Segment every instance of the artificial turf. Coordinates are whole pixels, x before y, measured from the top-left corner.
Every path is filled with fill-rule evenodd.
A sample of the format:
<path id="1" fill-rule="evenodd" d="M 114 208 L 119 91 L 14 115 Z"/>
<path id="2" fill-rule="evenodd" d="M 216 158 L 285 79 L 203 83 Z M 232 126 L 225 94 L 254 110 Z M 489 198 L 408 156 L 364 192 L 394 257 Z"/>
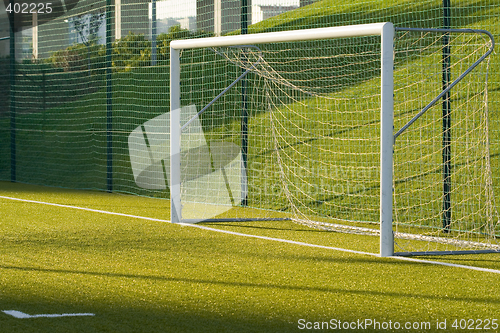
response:
<path id="1" fill-rule="evenodd" d="M 0 312 L 1 332 L 282 332 L 301 331 L 299 319 L 309 322 L 349 322 L 370 319 L 381 322 L 429 322 L 435 332 L 437 322 L 447 320 L 448 329 L 455 319 L 494 319 L 500 304 L 498 274 L 398 260 L 246 237 L 162 222 L 1 198 L 0 238 L 0 310 L 15 310 L 30 314 L 79 313 L 95 313 L 93 317 L 40 318 L 18 319 Z M 168 215 L 168 201 L 88 191 L 66 190 L 2 182 L 0 186 L 0 195 L 161 219 Z M 204 224 L 210 228 L 322 245 L 343 247 L 367 251 L 376 249 L 377 238 L 319 231 L 283 221 L 241 223 L 234 225 Z M 498 254 L 439 259 L 500 270 Z M 375 326 L 366 331 L 377 331 Z"/>

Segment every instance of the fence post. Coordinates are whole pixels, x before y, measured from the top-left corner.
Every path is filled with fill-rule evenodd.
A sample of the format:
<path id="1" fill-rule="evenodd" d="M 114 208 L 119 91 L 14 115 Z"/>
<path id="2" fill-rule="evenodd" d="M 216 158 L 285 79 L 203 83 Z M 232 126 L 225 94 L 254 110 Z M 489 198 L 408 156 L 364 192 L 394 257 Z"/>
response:
<path id="1" fill-rule="evenodd" d="M 111 0 L 106 0 L 106 133 L 107 155 L 107 191 L 112 193 L 113 187 L 113 164 L 112 147 L 113 143 L 112 132 L 112 61 L 112 57 L 111 53 L 112 47 L 111 25 L 112 19 L 112 7 Z"/>
<path id="2" fill-rule="evenodd" d="M 17 162 L 16 141 L 16 116 L 15 93 L 15 86 L 16 78 L 15 80 L 16 70 L 15 33 L 14 16 L 13 9 L 9 14 L 10 28 L 10 67 L 10 87 L 9 91 L 10 95 L 10 129 L 11 169 L 11 182 L 17 182 L 16 166 Z M 14 0 L 10 0 L 11 9 L 14 7 Z"/>
<path id="3" fill-rule="evenodd" d="M 242 78 L 241 83 L 242 107 L 241 134 L 242 155 L 243 167 L 242 165 L 243 171 L 244 179 L 241 180 L 242 184 L 245 188 L 242 192 L 247 194 L 247 181 L 248 173 L 247 175 L 248 145 L 248 116 L 247 93 L 247 83 L 246 78 Z M 248 4 L 247 0 L 241 0 L 241 34 L 248 34 Z M 247 196 L 246 194 L 242 201 L 242 206 L 246 206 L 248 204 L 247 200 Z M 245 67 L 240 70 L 244 73 L 245 71 Z M 243 58 L 242 61 L 246 61 Z M 241 56 L 244 58 L 244 55 Z"/>
<path id="4" fill-rule="evenodd" d="M 156 5 L 156 0 L 152 0 L 152 23 L 151 30 L 152 38 L 151 62 L 151 66 L 155 66 L 157 63 L 157 22 Z"/>
<path id="5" fill-rule="evenodd" d="M 450 227 L 452 211 L 451 210 L 451 199 L 450 195 L 451 189 L 451 107 L 450 90 L 443 97 L 442 111 L 443 119 L 443 132 L 442 145 L 443 149 L 442 153 L 443 167 L 443 202 L 442 223 L 445 232 L 448 232 Z M 442 90 L 446 89 L 450 83 L 451 79 L 449 34 L 450 33 L 445 33 L 443 37 L 443 48 L 442 83 Z M 443 0 L 443 29 L 451 29 L 451 0 Z"/>

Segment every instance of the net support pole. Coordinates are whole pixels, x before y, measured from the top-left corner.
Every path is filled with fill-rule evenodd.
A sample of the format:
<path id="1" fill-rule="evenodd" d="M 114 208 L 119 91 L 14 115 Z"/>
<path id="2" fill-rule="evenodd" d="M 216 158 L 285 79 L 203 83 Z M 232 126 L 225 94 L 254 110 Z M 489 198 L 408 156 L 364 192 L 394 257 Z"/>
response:
<path id="1" fill-rule="evenodd" d="M 112 193 L 113 187 L 113 169 L 112 146 L 113 141 L 112 134 L 112 57 L 111 53 L 112 47 L 111 29 L 112 15 L 112 9 L 111 0 L 106 0 L 106 153 L 107 157 L 106 174 L 107 191 Z"/>
<path id="2" fill-rule="evenodd" d="M 181 195 L 180 188 L 181 178 L 180 141 L 181 137 L 180 110 L 180 50 L 176 49 L 170 48 L 170 176 L 170 187 L 171 219 L 172 223 L 181 223 Z"/>
<path id="3" fill-rule="evenodd" d="M 444 231 L 448 233 L 451 222 L 451 199 L 450 195 L 451 189 L 451 108 L 450 91 L 447 91 L 445 95 L 442 97 L 443 101 L 442 107 L 443 121 L 442 157 L 443 163 L 443 203 L 442 222 Z M 442 77 L 442 89 L 445 90 L 449 85 L 451 80 L 450 57 L 449 33 L 445 33 L 443 37 L 443 54 Z M 451 0 L 443 0 L 443 29 L 451 29 L 450 11 L 451 5 Z"/>
<path id="4" fill-rule="evenodd" d="M 248 116 L 247 93 L 247 82 L 245 78 L 242 78 L 241 83 L 242 107 L 241 134 L 242 156 L 242 170 L 243 168 L 241 183 L 244 188 L 242 189 L 242 193 L 247 193 L 247 188 L 246 190 L 247 182 L 247 171 L 246 173 L 248 162 Z M 245 36 L 248 32 L 248 5 L 247 0 L 241 0 L 241 34 Z M 242 199 L 241 206 L 247 206 L 247 195 Z M 242 73 L 245 73 L 245 69 L 241 68 Z"/>
<path id="5" fill-rule="evenodd" d="M 17 178 L 16 171 L 16 163 L 17 159 L 16 152 L 16 117 L 15 94 L 15 83 L 16 67 L 15 36 L 14 11 L 9 12 L 10 26 L 10 71 L 9 69 L 10 75 L 10 119 L 10 150 L 11 154 L 10 158 L 11 166 L 11 182 L 16 182 Z M 14 1 L 12 0 L 10 2 L 11 8 L 14 8 Z"/>
<path id="6" fill-rule="evenodd" d="M 394 138 L 393 134 L 394 124 L 393 120 L 394 108 L 393 70 L 394 66 L 393 51 L 394 26 L 390 23 L 385 23 L 382 29 L 381 38 L 381 101 L 380 154 L 380 256 L 385 257 L 394 255 L 394 237 L 392 227 L 392 217 L 393 195 L 392 191 L 393 181 L 393 152 Z"/>

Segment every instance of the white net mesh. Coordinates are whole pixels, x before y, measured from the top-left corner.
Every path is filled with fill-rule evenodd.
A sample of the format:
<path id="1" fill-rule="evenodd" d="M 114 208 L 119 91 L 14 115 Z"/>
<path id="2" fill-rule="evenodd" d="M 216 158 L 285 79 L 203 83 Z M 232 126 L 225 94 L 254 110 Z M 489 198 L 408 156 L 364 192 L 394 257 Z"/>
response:
<path id="1" fill-rule="evenodd" d="M 498 247 L 496 239 L 500 231 L 493 193 L 490 162 L 487 87 L 488 58 L 451 90 L 449 98 L 449 117 L 441 101 L 420 118 L 396 140 L 394 159 L 394 214 L 399 237 L 410 239 L 407 234 L 417 235 L 422 242 L 397 240 L 397 244 L 404 250 L 421 251 L 437 251 L 442 249 Z M 398 129 L 443 90 L 443 80 L 450 83 L 463 73 L 487 51 L 491 45 L 488 37 L 478 33 L 453 33 L 448 35 L 443 33 L 406 31 L 401 32 L 396 44 L 395 99 L 396 110 L 395 123 Z M 449 65 L 444 63 L 443 50 L 447 45 L 450 50 Z M 449 81 L 443 75 L 443 70 L 448 66 L 450 74 Z"/>

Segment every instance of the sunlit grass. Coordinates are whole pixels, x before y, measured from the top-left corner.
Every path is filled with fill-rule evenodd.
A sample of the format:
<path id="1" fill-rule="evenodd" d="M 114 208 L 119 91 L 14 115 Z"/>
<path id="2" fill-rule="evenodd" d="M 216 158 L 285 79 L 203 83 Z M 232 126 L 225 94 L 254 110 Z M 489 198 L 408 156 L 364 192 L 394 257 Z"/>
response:
<path id="1" fill-rule="evenodd" d="M 499 286 L 497 274 L 388 259 L 246 237 L 160 222 L 0 198 L 2 217 L 0 224 L 0 279 L 1 291 L 0 310 L 15 310 L 30 314 L 94 312 L 95 317 L 17 319 L 0 312 L 1 332 L 136 332 L 140 331 L 157 332 L 284 332 L 299 331 L 298 322 L 302 317 L 308 321 L 329 321 L 333 318 L 343 321 L 371 318 L 381 321 L 429 321 L 433 324 L 444 317 L 449 321 L 466 317 L 495 318 L 500 300 L 496 292 Z M 0 183 L 0 195 L 161 219 L 168 215 L 168 201 L 147 199 L 134 196 L 67 190 L 18 184 Z M 210 222 L 202 225 L 215 229 L 320 245 L 376 252 L 378 239 L 370 236 L 340 234 L 315 230 L 286 221 L 219 224 Z M 498 269 L 499 255 L 478 255 L 442 258 L 438 260 Z"/>

